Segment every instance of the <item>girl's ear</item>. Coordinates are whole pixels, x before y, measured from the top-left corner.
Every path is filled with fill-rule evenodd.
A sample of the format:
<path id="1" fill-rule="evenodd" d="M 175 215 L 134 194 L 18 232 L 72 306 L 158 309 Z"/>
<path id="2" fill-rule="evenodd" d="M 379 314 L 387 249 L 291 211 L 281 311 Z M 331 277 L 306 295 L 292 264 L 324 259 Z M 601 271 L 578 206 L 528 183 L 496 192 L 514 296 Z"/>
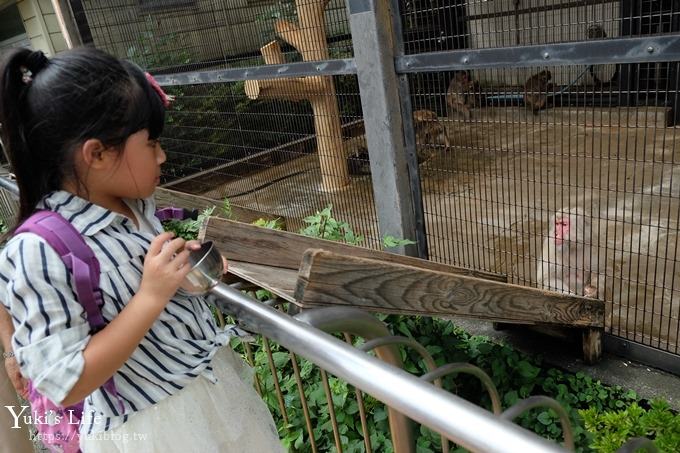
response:
<path id="1" fill-rule="evenodd" d="M 107 149 L 99 139 L 88 139 L 83 144 L 80 150 L 80 156 L 86 168 L 98 169 L 102 169 L 106 167 L 111 156 L 107 153 Z"/>

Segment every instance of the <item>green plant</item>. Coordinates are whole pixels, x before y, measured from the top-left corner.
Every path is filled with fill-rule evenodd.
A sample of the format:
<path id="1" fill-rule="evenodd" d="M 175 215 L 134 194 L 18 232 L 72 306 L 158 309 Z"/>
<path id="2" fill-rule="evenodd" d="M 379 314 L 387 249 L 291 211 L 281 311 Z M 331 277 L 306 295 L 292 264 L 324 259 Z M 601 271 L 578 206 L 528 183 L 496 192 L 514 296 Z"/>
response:
<path id="1" fill-rule="evenodd" d="M 127 58 L 136 63 L 142 67 L 151 69 L 179 65 L 187 64 L 191 62 L 190 54 L 187 49 L 181 47 L 176 33 L 168 33 L 161 30 L 159 25 L 151 15 L 146 15 L 144 22 L 144 30 L 137 38 L 135 43 L 128 47 L 127 52 Z"/>
<path id="2" fill-rule="evenodd" d="M 417 243 L 413 241 L 408 239 L 400 239 L 390 235 L 385 235 L 382 239 L 382 244 L 383 248 L 390 248 L 408 245 L 415 244 Z"/>
<path id="3" fill-rule="evenodd" d="M 279 218 L 271 220 L 261 218 L 251 223 L 254 225 L 266 228 L 278 230 L 283 230 L 283 221 Z"/>
<path id="4" fill-rule="evenodd" d="M 634 403 L 622 410 L 609 410 L 601 412 L 591 408 L 578 411 L 583 418 L 585 427 L 593 436 L 591 447 L 596 451 L 605 453 L 614 452 L 619 448 L 629 439 L 633 437 L 647 437 L 653 440 L 659 451 L 677 451 L 680 446 L 680 416 L 672 412 L 666 402 L 657 400 L 651 403 L 648 411 Z"/>
<path id="5" fill-rule="evenodd" d="M 302 220 L 309 225 L 300 230 L 300 234 L 311 237 L 326 239 L 336 241 L 340 241 L 352 245 L 359 245 L 364 239 L 363 235 L 356 235 L 348 223 L 336 220 L 332 216 L 332 205 L 329 205 L 321 211 L 317 211 L 313 216 L 308 216 Z"/>
<path id="6" fill-rule="evenodd" d="M 233 215 L 231 203 L 227 197 L 225 197 L 222 202 L 222 207 L 221 207 L 224 217 L 228 219 L 231 219 Z"/>
<path id="7" fill-rule="evenodd" d="M 166 231 L 173 231 L 177 237 L 180 237 L 186 240 L 193 240 L 197 238 L 201 226 L 207 217 L 211 216 L 216 207 L 212 205 L 212 207 L 204 209 L 198 216 L 196 220 L 189 219 L 183 220 L 177 220 L 173 219 L 162 222 L 165 230 Z"/>

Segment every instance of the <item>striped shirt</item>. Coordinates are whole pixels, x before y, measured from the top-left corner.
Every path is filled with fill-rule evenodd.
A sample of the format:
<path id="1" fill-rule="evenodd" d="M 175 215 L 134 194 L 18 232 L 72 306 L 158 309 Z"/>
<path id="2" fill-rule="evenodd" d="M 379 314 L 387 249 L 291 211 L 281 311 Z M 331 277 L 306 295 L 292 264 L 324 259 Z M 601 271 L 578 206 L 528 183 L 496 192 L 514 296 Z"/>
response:
<path id="1" fill-rule="evenodd" d="M 15 328 L 12 341 L 21 371 L 43 395 L 56 402 L 62 401 L 77 382 L 84 368 L 83 352 L 90 338 L 89 325 L 71 283 L 71 276 L 59 255 L 40 237 L 31 233 L 22 233 L 12 238 L 0 254 L 0 300 L 10 312 Z M 204 298 L 187 295 L 180 289 L 171 300 L 127 361 L 113 376 L 119 398 L 100 387 L 86 398 L 80 431 L 89 434 L 110 430 L 124 423 L 130 415 L 152 405 L 183 388 L 200 374 L 215 383 L 210 362 L 217 349 L 228 342 L 230 333 L 217 327 L 209 307 Z M 162 226 L 154 215 L 156 207 L 153 199 L 127 201 L 131 208 L 145 218 L 138 220 L 140 230 L 130 219 L 64 191 L 57 191 L 46 196 L 37 208 L 58 212 L 72 223 L 95 253 L 101 266 L 100 287 L 103 295 L 102 316 L 107 323 L 118 315 L 137 291 L 141 281 L 144 257 L 153 238 L 162 232 Z"/>

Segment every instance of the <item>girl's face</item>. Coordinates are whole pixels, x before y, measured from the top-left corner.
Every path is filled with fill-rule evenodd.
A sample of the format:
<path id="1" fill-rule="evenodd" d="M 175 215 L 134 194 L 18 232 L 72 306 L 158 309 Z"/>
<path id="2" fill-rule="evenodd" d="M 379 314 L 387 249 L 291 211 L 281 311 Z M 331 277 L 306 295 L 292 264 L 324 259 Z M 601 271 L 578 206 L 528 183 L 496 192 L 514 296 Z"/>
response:
<path id="1" fill-rule="evenodd" d="M 111 191 L 117 196 L 123 198 L 146 198 L 151 196 L 160 181 L 160 166 L 166 159 L 166 155 L 158 140 L 149 140 L 147 129 L 143 129 L 129 136 L 126 142 L 123 151 L 119 156 L 119 161 L 112 173 L 110 181 Z"/>

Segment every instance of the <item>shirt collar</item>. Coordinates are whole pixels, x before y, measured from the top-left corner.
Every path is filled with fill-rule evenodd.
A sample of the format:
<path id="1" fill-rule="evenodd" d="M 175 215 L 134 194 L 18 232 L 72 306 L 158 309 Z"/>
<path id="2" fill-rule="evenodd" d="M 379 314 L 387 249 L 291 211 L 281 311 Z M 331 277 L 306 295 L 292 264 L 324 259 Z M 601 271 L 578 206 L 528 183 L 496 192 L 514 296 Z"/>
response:
<path id="1" fill-rule="evenodd" d="M 44 197 L 37 207 L 39 209 L 47 209 L 58 213 L 71 222 L 74 227 L 83 235 L 90 236 L 113 224 L 120 224 L 131 221 L 124 216 L 93 203 L 67 191 L 59 190 L 50 193 Z M 155 204 L 146 200 L 129 200 L 128 203 L 135 205 L 138 209 L 145 217 L 150 218 L 149 215 L 153 216 L 155 211 Z"/>

